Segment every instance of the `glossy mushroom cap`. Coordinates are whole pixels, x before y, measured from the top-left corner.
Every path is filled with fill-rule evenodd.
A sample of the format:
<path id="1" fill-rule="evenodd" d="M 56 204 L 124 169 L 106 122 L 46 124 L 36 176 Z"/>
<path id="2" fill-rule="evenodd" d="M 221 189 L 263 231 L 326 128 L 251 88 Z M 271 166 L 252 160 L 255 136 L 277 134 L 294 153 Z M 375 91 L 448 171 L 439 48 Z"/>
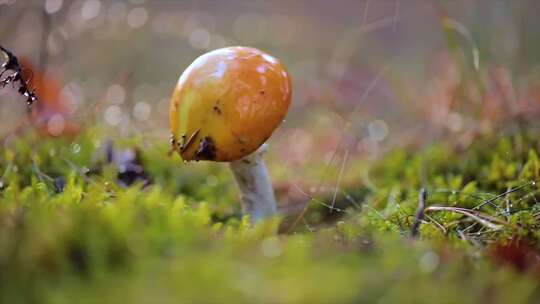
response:
<path id="1" fill-rule="evenodd" d="M 179 152 L 184 160 L 234 161 L 243 158 L 258 149 L 271 135 L 284 119 L 291 101 L 291 81 L 287 72 L 277 59 L 257 49 L 245 47 L 228 47 L 209 52 L 197 58 L 181 75 L 172 97 L 170 105 L 170 121 L 173 149 Z"/>

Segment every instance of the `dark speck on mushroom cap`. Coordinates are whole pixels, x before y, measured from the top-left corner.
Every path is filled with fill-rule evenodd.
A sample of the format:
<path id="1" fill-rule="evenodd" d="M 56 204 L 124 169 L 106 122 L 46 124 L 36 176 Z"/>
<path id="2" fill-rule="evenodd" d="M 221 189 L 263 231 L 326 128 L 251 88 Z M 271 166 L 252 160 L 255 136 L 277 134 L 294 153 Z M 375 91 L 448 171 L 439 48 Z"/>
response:
<path id="1" fill-rule="evenodd" d="M 216 159 L 216 147 L 214 142 L 211 137 L 207 136 L 201 139 L 198 149 L 195 154 L 197 160 L 209 160 L 211 161 Z"/>

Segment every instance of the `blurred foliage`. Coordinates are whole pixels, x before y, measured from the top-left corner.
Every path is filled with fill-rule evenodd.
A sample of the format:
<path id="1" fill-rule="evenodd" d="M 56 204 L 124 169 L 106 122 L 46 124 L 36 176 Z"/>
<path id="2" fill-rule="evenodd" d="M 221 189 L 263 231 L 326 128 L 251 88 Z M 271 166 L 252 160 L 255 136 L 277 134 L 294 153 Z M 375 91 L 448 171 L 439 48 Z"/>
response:
<path id="1" fill-rule="evenodd" d="M 365 201 L 360 208 L 342 201 L 336 203 L 347 212 L 332 223 L 323 220 L 329 209 L 316 204 L 309 211 L 323 215 L 308 218 L 311 231 L 279 234 L 280 219 L 269 220 L 251 228 L 240 216 L 232 179 L 223 166 L 200 163 L 185 165 L 176 157 L 168 157 L 166 144 L 144 149 L 144 142 L 134 139 L 115 144 L 125 149 L 140 149 L 143 165 L 154 183 L 143 187 L 141 183 L 123 188 L 117 181 L 117 167 L 104 161 L 102 132 L 90 130 L 73 139 L 44 139 L 38 144 L 32 144 L 38 135 L 32 132 L 6 143 L 0 159 L 1 176 L 0 207 L 0 302 L 13 303 L 36 302 L 59 303 L 114 303 L 119 299 L 133 303 L 162 302 L 211 303 L 348 303 L 369 302 L 392 303 L 532 303 L 539 299 L 540 266 L 536 258 L 539 243 L 537 189 L 535 182 L 540 169 L 535 151 L 540 143 L 534 134 L 520 133 L 502 137 L 481 139 L 460 154 L 451 145 L 437 144 L 413 154 L 404 150 L 391 152 L 370 168 L 371 188 L 356 189 L 362 182 L 344 185 L 344 189 Z M 419 240 L 409 238 L 420 187 L 428 188 L 426 218 L 421 223 Z M 498 229 L 456 212 L 427 212 L 433 206 L 461 207 L 471 210 L 489 199 L 493 201 L 479 208 Z M 497 199 L 492 197 L 517 187 L 522 187 Z M 59 177 L 64 179 L 63 187 L 57 187 Z"/>

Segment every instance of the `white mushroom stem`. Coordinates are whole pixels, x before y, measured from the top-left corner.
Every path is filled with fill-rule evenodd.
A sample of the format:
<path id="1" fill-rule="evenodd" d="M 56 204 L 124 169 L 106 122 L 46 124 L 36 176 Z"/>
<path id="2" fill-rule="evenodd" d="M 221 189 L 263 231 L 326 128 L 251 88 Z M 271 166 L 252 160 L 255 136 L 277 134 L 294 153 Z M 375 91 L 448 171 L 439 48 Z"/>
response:
<path id="1" fill-rule="evenodd" d="M 243 214 L 249 215 L 251 223 L 256 223 L 262 219 L 270 217 L 276 214 L 277 210 L 275 197 L 270 178 L 266 167 L 262 157 L 267 150 L 267 145 L 263 144 L 257 151 L 239 160 L 231 162 L 230 166 L 241 194 L 241 199 Z"/>

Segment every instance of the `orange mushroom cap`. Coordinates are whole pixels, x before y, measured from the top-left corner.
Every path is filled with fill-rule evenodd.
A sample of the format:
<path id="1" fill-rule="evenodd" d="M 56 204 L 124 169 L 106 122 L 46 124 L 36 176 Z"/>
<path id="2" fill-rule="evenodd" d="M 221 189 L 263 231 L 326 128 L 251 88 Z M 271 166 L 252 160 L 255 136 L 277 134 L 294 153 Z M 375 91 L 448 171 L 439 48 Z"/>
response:
<path id="1" fill-rule="evenodd" d="M 291 80 L 283 65 L 275 58 L 257 49 L 245 47 L 228 47 L 209 52 L 197 58 L 181 75 L 172 97 L 170 105 L 170 121 L 173 149 L 179 152 L 184 160 L 234 161 L 243 158 L 258 149 L 271 135 L 284 119 L 291 100 Z"/>

